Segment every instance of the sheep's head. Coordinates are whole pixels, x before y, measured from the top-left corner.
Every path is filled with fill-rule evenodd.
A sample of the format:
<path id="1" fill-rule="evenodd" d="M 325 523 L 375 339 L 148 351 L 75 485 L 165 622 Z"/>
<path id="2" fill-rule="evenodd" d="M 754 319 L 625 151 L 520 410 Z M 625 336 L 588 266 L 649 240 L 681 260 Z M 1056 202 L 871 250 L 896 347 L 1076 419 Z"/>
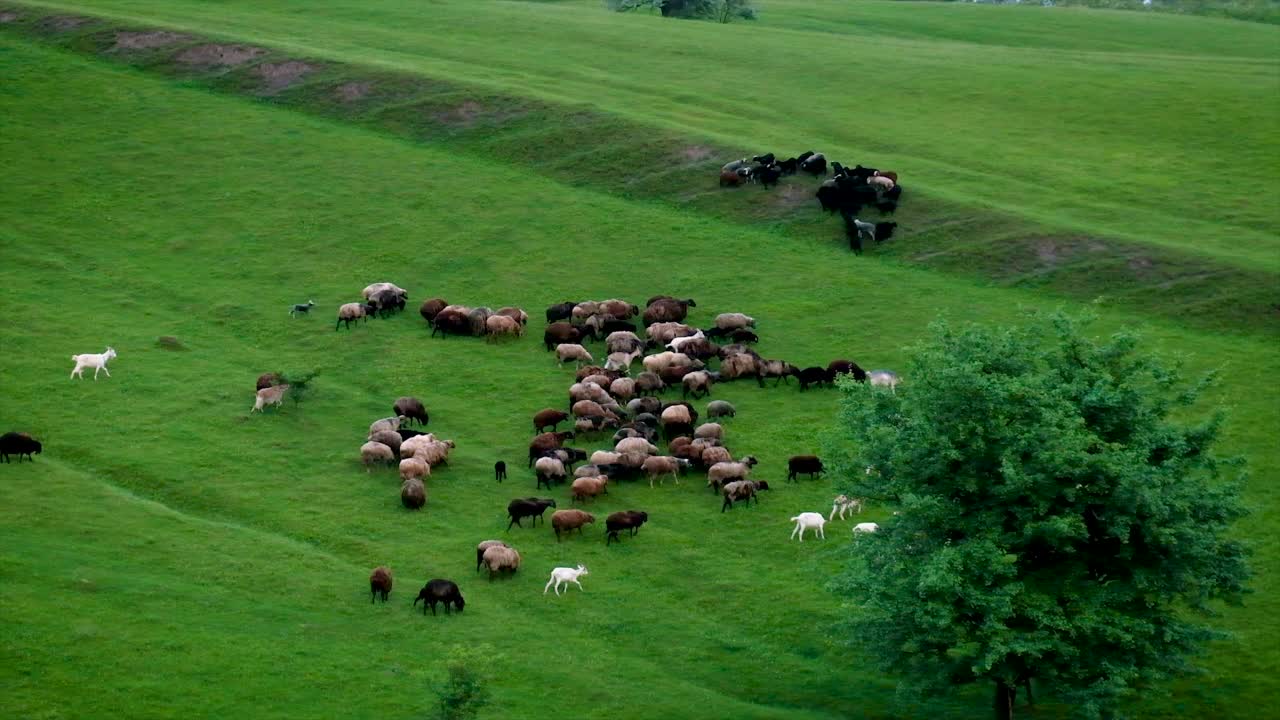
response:
<path id="1" fill-rule="evenodd" d="M 742 462 L 749 467 L 753 467 L 758 464 L 758 459 L 753 455 L 749 455 L 743 458 Z"/>
<path id="2" fill-rule="evenodd" d="M 755 484 L 755 489 L 758 491 L 766 491 L 771 490 L 767 481 L 756 481 Z"/>
<path id="3" fill-rule="evenodd" d="M 111 359 L 117 357 L 117 354 L 113 347 L 108 346 L 104 355 L 106 358 Z"/>

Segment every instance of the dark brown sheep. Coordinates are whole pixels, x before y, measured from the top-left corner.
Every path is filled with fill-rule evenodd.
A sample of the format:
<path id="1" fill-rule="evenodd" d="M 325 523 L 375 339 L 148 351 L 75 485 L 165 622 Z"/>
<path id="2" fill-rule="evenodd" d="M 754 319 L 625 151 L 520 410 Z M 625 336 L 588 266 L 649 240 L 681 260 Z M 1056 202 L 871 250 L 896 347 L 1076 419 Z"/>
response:
<path id="1" fill-rule="evenodd" d="M 256 385 L 256 390 L 260 390 L 282 384 L 283 381 L 281 377 L 278 373 L 264 373 L 257 378 Z"/>
<path id="2" fill-rule="evenodd" d="M 811 455 L 799 455 L 789 457 L 787 481 L 797 481 L 798 474 L 808 474 L 811 479 L 821 475 L 825 469 L 823 463 L 817 456 Z"/>
<path id="3" fill-rule="evenodd" d="M 408 419 L 416 421 L 422 426 L 426 426 L 429 422 L 429 415 L 422 401 L 416 398 L 407 396 L 401 396 L 393 403 L 393 415 L 398 416 L 403 416 Z"/>
<path id="4" fill-rule="evenodd" d="M 658 322 L 683 322 L 687 316 L 691 301 L 680 301 L 672 299 L 660 299 L 648 306 L 643 313 L 643 325 L 648 326 Z"/>
<path id="5" fill-rule="evenodd" d="M 513 524 L 522 527 L 521 520 L 527 517 L 532 517 L 535 526 L 538 518 L 542 518 L 547 508 L 557 508 L 556 500 L 549 498 L 543 498 L 531 497 L 512 500 L 507 507 L 510 520 L 507 530 L 510 530 Z"/>
<path id="6" fill-rule="evenodd" d="M 451 334 L 468 336 L 472 334 L 472 324 L 468 314 L 457 309 L 445 308 L 436 315 L 432 323 L 432 338 L 439 332 L 442 337 Z"/>
<path id="7" fill-rule="evenodd" d="M 40 454 L 42 450 L 42 444 L 27 433 L 17 432 L 9 432 L 0 437 L 0 458 L 3 462 L 10 463 L 9 455 L 17 455 L 20 463 L 24 455 L 34 462 L 33 454 Z"/>
<path id="8" fill-rule="evenodd" d="M 375 600 L 380 593 L 383 603 L 387 602 L 390 593 L 392 589 L 393 581 L 391 570 L 384 566 L 379 566 L 372 571 L 370 578 L 371 600 L 371 605 Z"/>
<path id="9" fill-rule="evenodd" d="M 647 512 L 630 510 L 611 513 L 606 520 L 606 546 L 616 539 L 620 541 L 619 532 L 628 529 L 630 536 L 635 536 L 640 526 L 647 522 L 648 517 Z"/>
<path id="10" fill-rule="evenodd" d="M 548 408 L 540 411 L 533 416 L 533 424 L 535 431 L 539 433 L 543 432 L 543 428 L 549 428 L 553 431 L 557 429 L 558 424 L 569 418 L 569 414 L 555 409 Z"/>
<path id="11" fill-rule="evenodd" d="M 551 432 L 540 434 L 534 437 L 529 446 L 528 466 L 532 467 L 534 460 L 542 456 L 547 451 L 559 448 L 565 440 L 573 439 L 576 435 L 571 431 Z"/>
<path id="12" fill-rule="evenodd" d="M 428 324 L 432 324 L 437 315 L 449 304 L 443 298 L 432 298 L 424 301 L 420 307 L 419 311 L 422 317 L 426 320 Z"/>
<path id="13" fill-rule="evenodd" d="M 866 371 L 857 365 L 857 363 L 848 360 L 838 359 L 832 361 L 827 367 L 833 378 L 842 374 L 852 374 L 856 382 L 865 382 L 867 377 Z"/>
<path id="14" fill-rule="evenodd" d="M 579 344 L 583 337 L 579 329 L 568 322 L 559 321 L 549 324 L 544 331 L 544 343 L 547 351 L 552 351 L 558 344 Z"/>
<path id="15" fill-rule="evenodd" d="M 419 509 L 425 505 L 426 499 L 426 492 L 425 487 L 421 480 L 416 478 L 411 478 L 404 481 L 401 488 L 401 496 L 402 504 L 407 508 L 413 510 Z"/>
<path id="16" fill-rule="evenodd" d="M 568 533 L 577 528 L 581 535 L 583 526 L 594 523 L 595 519 L 593 515 L 584 511 L 575 509 L 565 509 L 553 513 L 551 520 L 556 537 L 559 542 L 563 533 Z"/>

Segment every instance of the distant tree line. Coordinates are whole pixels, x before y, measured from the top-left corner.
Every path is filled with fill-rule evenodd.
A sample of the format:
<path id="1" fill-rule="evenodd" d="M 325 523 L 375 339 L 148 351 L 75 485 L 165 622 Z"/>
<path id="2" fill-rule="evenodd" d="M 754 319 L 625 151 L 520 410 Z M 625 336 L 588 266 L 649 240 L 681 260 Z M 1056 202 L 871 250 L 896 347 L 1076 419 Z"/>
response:
<path id="1" fill-rule="evenodd" d="M 1062 6 L 1080 6 L 1105 9 L 1156 11 L 1218 17 L 1274 24 L 1280 24 L 1280 1 L 1276 0 L 953 0 L 959 2 L 979 2 L 987 4 L 1004 4 Z"/>
<path id="2" fill-rule="evenodd" d="M 652 11 L 656 10 L 664 17 L 686 18 L 711 20 L 722 23 L 728 23 L 735 19 L 755 19 L 758 13 L 749 0 L 605 0 L 610 9 L 622 12 L 646 9 Z"/>

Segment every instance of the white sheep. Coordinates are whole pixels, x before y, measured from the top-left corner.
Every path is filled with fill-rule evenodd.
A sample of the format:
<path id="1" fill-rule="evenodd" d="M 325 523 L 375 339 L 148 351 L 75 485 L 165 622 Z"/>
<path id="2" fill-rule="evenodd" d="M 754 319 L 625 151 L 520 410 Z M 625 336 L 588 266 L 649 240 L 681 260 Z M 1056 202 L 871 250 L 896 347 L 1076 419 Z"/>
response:
<path id="1" fill-rule="evenodd" d="M 562 584 L 566 585 L 570 582 L 577 585 L 582 591 L 583 589 L 578 579 L 580 576 L 590 574 L 583 565 L 579 564 L 576 569 L 565 567 L 557 567 L 552 570 L 550 579 L 544 589 L 544 595 L 554 585 L 555 592 L 558 597 L 561 594 L 559 589 Z"/>
<path id="2" fill-rule="evenodd" d="M 593 357 L 582 345 L 565 343 L 557 345 L 555 349 L 560 367 L 567 360 L 574 360 L 578 362 L 593 362 Z"/>
<path id="3" fill-rule="evenodd" d="M 684 345 L 690 342 L 706 338 L 703 331 L 699 329 L 693 336 L 675 337 L 665 346 L 670 350 L 674 352 L 681 352 Z"/>
<path id="4" fill-rule="evenodd" d="M 797 523 L 791 535 L 791 539 L 795 539 L 798 532 L 800 541 L 803 542 L 804 531 L 808 529 L 814 529 L 820 538 L 825 539 L 825 536 L 823 527 L 827 520 L 819 513 L 813 512 L 804 512 L 790 519 Z"/>
<path id="5" fill-rule="evenodd" d="M 862 532 L 869 533 L 879 531 L 879 525 L 874 522 L 865 522 L 857 524 L 853 527 L 852 532 L 855 534 Z"/>
<path id="6" fill-rule="evenodd" d="M 897 374 L 891 371 L 885 370 L 872 370 L 867 373 L 868 387 L 890 387 L 892 392 L 896 395 L 896 385 L 899 384 L 899 378 Z"/>
<path id="7" fill-rule="evenodd" d="M 755 319 L 742 313 L 722 313 L 715 318 L 715 327 L 721 330 L 728 331 L 748 328 L 755 326 Z"/>
<path id="8" fill-rule="evenodd" d="M 394 454 L 390 447 L 384 444 L 374 441 L 370 441 L 363 444 L 360 451 L 363 464 L 366 466 L 367 472 L 371 472 L 370 466 L 377 463 L 388 464 L 394 460 Z"/>
<path id="9" fill-rule="evenodd" d="M 837 512 L 841 519 L 845 519 L 846 512 L 858 513 L 862 512 L 863 502 L 861 498 L 850 498 L 843 494 L 837 496 L 833 502 L 833 507 L 828 521 L 833 520 Z"/>
<path id="10" fill-rule="evenodd" d="M 108 346 L 105 352 L 100 354 L 84 354 L 72 355 L 71 359 L 76 363 L 69 379 L 79 376 L 82 380 L 84 369 L 91 368 L 95 369 L 94 377 L 96 381 L 99 371 L 106 372 L 107 377 L 111 377 L 107 367 L 107 362 L 118 355 L 112 347 Z"/>
<path id="11" fill-rule="evenodd" d="M 264 412 L 265 405 L 274 405 L 278 407 L 281 405 L 283 398 L 290 385 L 283 384 L 257 390 L 255 404 L 251 409 L 251 413 L 255 411 Z"/>

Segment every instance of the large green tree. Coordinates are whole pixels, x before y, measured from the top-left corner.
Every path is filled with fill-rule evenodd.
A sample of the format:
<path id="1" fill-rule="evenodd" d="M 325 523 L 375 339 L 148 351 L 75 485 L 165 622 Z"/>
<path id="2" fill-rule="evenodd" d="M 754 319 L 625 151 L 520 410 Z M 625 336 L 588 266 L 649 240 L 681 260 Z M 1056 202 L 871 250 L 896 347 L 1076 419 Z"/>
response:
<path id="1" fill-rule="evenodd" d="M 1191 671 L 1191 657 L 1220 632 L 1205 624 L 1217 601 L 1239 602 L 1248 576 L 1245 547 L 1226 536 L 1230 524 L 1245 513 L 1238 497 L 1244 474 L 1238 463 L 1214 456 L 1223 415 L 1199 412 L 1198 400 L 1213 378 L 1187 382 L 1174 364 L 1139 349 L 1135 335 L 1121 333 L 1099 340 L 1085 335 L 1089 320 L 1057 315 L 1012 328 L 959 327 L 940 321 L 913 351 L 897 393 L 846 382 L 838 426 L 826 446 L 850 492 L 897 510 L 874 532 L 856 538 L 848 570 L 835 584 L 849 599 L 848 637 L 900 678 L 900 691 L 912 694 L 938 694 L 972 682 L 991 684 L 996 718 L 1012 718 L 1017 691 L 1035 683 L 1092 718 L 1114 716 L 1121 700 L 1153 683 Z"/>

